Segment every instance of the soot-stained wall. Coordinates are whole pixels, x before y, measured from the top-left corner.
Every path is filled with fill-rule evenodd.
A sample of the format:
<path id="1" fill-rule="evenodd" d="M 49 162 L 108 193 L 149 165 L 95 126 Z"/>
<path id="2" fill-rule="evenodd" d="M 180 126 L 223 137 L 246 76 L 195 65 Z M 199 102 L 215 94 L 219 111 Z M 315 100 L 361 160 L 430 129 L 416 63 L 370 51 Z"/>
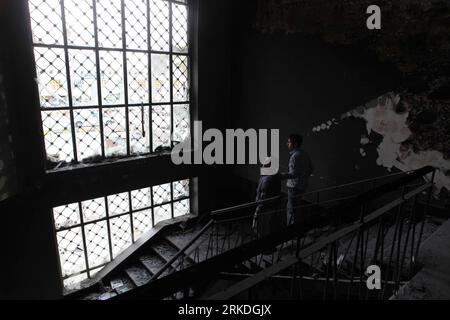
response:
<path id="1" fill-rule="evenodd" d="M 324 43 L 318 39 L 297 34 L 287 34 L 280 32 L 265 34 L 252 29 L 257 2 L 250 1 L 245 4 L 240 3 L 240 10 L 235 9 L 234 30 L 235 40 L 233 48 L 232 103 L 233 126 L 245 128 L 269 128 L 280 129 L 280 156 L 281 170 L 286 170 L 288 155 L 285 142 L 289 133 L 297 132 L 303 134 L 305 139 L 304 147 L 310 154 L 316 168 L 314 175 L 311 180 L 310 190 L 356 180 L 367 177 L 387 174 L 387 170 L 376 165 L 376 150 L 368 151 L 368 157 L 360 158 L 360 142 L 365 122 L 348 120 L 343 126 L 336 127 L 333 131 L 313 132 L 313 128 L 334 118 L 338 118 L 341 114 L 377 97 L 382 94 L 399 86 L 400 76 L 393 66 L 380 63 L 375 56 L 368 51 L 355 45 L 339 46 Z M 256 181 L 258 168 L 237 167 L 235 171 L 238 175 Z"/>

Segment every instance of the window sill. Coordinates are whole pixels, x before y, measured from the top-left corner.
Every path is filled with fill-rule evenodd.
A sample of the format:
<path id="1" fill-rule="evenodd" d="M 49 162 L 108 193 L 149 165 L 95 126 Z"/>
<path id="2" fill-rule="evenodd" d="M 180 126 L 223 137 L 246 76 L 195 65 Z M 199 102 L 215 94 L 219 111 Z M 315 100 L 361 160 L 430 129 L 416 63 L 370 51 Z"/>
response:
<path id="1" fill-rule="evenodd" d="M 139 156 L 135 156 L 123 158 L 114 158 L 106 159 L 102 161 L 94 163 L 86 163 L 68 164 L 63 167 L 58 167 L 51 169 L 46 170 L 46 174 L 58 174 L 58 173 L 82 170 L 90 168 L 95 168 L 115 165 L 126 164 L 142 164 L 153 159 L 165 157 L 170 157 L 171 153 L 167 151 L 160 153 L 154 154 L 150 154 Z"/>

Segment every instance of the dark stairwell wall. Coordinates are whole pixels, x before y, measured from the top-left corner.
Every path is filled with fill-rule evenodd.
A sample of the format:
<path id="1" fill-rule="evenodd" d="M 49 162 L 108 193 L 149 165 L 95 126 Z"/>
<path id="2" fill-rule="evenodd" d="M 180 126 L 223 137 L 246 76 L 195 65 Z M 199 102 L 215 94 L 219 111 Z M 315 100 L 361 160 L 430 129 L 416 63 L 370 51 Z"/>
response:
<path id="1" fill-rule="evenodd" d="M 174 166 L 169 157 L 165 156 L 129 162 L 124 162 L 78 170 L 69 170 L 45 175 L 38 101 L 35 81 L 33 75 L 33 61 L 26 0 L 9 0 L 1 3 L 0 29 L 2 54 L 1 59 L 8 69 L 4 76 L 8 106 L 15 121 L 13 127 L 14 137 L 13 148 L 18 152 L 13 164 L 17 168 L 18 192 L 14 197 L 0 202 L 2 257 L 1 274 L 5 275 L 0 286 L 0 298 L 15 299 L 53 299 L 62 297 L 62 284 L 58 264 L 58 256 L 51 208 L 60 205 L 159 184 L 195 176 L 200 177 L 193 191 L 199 195 L 198 202 L 194 205 L 195 213 L 203 214 L 223 206 L 224 199 L 221 187 L 215 181 L 224 181 L 227 174 L 224 167 L 188 166 Z M 198 10 L 198 32 L 195 39 L 194 58 L 191 65 L 195 70 L 192 81 L 194 87 L 193 108 L 194 119 L 203 120 L 205 128 L 212 127 L 223 129 L 227 126 L 227 118 L 230 95 L 230 15 L 230 2 L 223 0 L 192 0 L 194 10 Z"/>
<path id="2" fill-rule="evenodd" d="M 253 28 L 257 6 L 257 1 L 235 1 L 233 11 L 232 103 L 232 126 L 238 128 L 269 128 L 280 129 L 280 160 L 281 170 L 286 171 L 288 156 L 286 146 L 287 134 L 297 132 L 303 134 L 305 139 L 304 147 L 310 154 L 316 168 L 314 176 L 311 180 L 310 190 L 389 173 L 384 169 L 376 166 L 375 150 L 362 160 L 359 153 L 361 133 L 366 124 L 362 121 L 351 121 L 331 131 L 312 134 L 312 128 L 377 97 L 385 92 L 396 89 L 400 83 L 401 76 L 392 65 L 379 62 L 375 56 L 363 47 L 355 45 L 346 45 L 342 46 L 327 44 L 316 37 L 297 34 L 287 34 L 281 31 L 264 34 Z M 257 182 L 259 172 L 258 167 L 236 166 L 234 173 L 241 178 Z"/>

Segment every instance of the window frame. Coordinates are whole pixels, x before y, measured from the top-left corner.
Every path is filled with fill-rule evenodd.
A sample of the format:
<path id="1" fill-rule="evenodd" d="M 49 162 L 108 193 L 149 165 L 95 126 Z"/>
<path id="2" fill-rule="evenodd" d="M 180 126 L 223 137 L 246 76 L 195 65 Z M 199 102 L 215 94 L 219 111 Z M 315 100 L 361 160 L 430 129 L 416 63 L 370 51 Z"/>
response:
<path id="1" fill-rule="evenodd" d="M 56 243 L 58 250 L 58 266 L 64 289 L 65 287 L 64 282 L 69 279 L 77 277 L 85 274 L 87 279 L 91 279 L 96 273 L 120 255 L 127 248 L 123 248 L 118 254 L 113 252 L 113 244 L 111 239 L 114 235 L 111 232 L 111 221 L 118 218 L 129 216 L 130 227 L 131 231 L 131 245 L 144 235 L 143 233 L 136 237 L 134 225 L 135 214 L 147 211 L 151 211 L 151 221 L 152 225 L 147 232 L 154 228 L 160 223 L 173 220 L 179 217 L 186 216 L 186 214 L 175 217 L 175 210 L 174 205 L 183 201 L 189 200 L 189 211 L 187 215 L 192 215 L 193 199 L 193 178 L 177 180 L 159 185 L 149 186 L 141 189 L 131 190 L 118 194 L 114 194 L 76 202 L 61 206 L 52 209 L 52 219 L 54 228 Z M 83 251 L 81 259 L 83 259 L 85 268 L 82 270 L 69 275 L 64 274 L 60 245 L 58 242 L 58 234 L 63 233 L 74 229 L 80 229 L 80 236 L 82 240 Z M 87 227 L 95 225 L 103 222 L 106 224 L 106 228 L 108 244 L 108 254 L 109 258 L 107 262 L 98 264 L 94 266 L 90 266 L 86 230 Z M 57 227 L 55 217 L 57 214 L 53 210 L 72 205 L 77 205 L 79 222 L 63 227 Z M 105 215 L 98 219 L 94 219 L 85 221 L 83 211 L 83 202 L 91 201 L 100 199 L 104 202 Z M 109 199 L 107 198 L 127 193 L 128 203 L 128 211 L 118 214 L 112 214 L 109 205 Z M 142 207 L 135 209 L 133 207 L 133 198 L 132 193 L 145 189 L 150 189 L 151 202 L 149 206 Z M 170 200 L 159 203 L 155 203 L 154 198 L 154 188 L 163 186 L 170 183 Z M 171 217 L 155 223 L 155 209 L 170 205 L 171 209 Z M 187 180 L 189 193 L 188 196 L 174 197 L 174 185 Z"/>
<path id="2" fill-rule="evenodd" d="M 45 211 L 50 223 L 49 230 L 52 234 L 52 247 L 55 253 L 54 259 L 57 264 L 59 273 L 57 277 L 60 284 L 60 290 L 64 288 L 60 265 L 56 232 L 51 208 L 62 204 L 83 201 L 93 195 L 99 195 L 99 190 L 78 188 L 83 185 L 82 180 L 93 173 L 91 169 L 100 169 L 90 180 L 96 185 L 102 185 L 101 181 L 112 173 L 116 180 L 108 184 L 107 189 L 116 192 L 124 188 L 124 179 L 126 179 L 126 188 L 132 190 L 143 186 L 143 179 L 133 174 L 131 179 L 127 179 L 118 172 L 128 172 L 137 165 L 143 170 L 151 171 L 155 164 L 161 162 L 156 158 L 166 158 L 161 161 L 170 162 L 170 152 L 133 155 L 118 159 L 108 158 L 96 163 L 81 163 L 58 167 L 49 167 L 47 162 L 45 140 L 42 128 L 41 107 L 39 90 L 36 80 L 37 76 L 34 52 L 33 33 L 31 29 L 31 20 L 28 0 L 15 5 L 15 13 L 18 17 L 16 26 L 20 31 L 17 47 L 24 50 L 25 54 L 17 57 L 24 56 L 26 61 L 23 70 L 19 74 L 30 80 L 25 83 L 26 94 L 19 95 L 21 103 L 19 113 L 23 119 L 18 124 L 21 130 L 17 130 L 17 134 L 24 141 L 32 142 L 31 149 L 32 163 L 29 156 L 22 156 L 24 164 L 24 168 L 40 186 L 39 190 L 44 190 L 42 185 L 52 184 L 50 195 L 46 191 L 39 193 L 45 197 Z M 188 12 L 188 22 L 187 26 L 189 49 L 189 68 L 188 72 L 189 84 L 189 98 L 190 133 L 193 133 L 193 122 L 198 116 L 198 104 L 197 100 L 198 84 L 198 63 L 197 59 L 198 51 L 197 45 L 198 37 L 198 0 L 185 0 Z M 167 176 L 167 180 L 172 181 L 190 178 L 190 200 L 191 214 L 197 215 L 199 207 L 198 198 L 198 178 L 199 170 L 186 167 Z M 21 59 L 14 59 L 14 65 L 9 68 L 12 74 L 16 74 L 14 68 L 21 68 L 23 63 Z M 148 176 L 146 181 L 151 185 L 161 183 L 163 179 L 159 176 L 155 178 Z M 30 146 L 20 147 L 20 154 L 30 154 Z M 72 190 L 67 191 L 68 184 L 75 186 Z"/>
<path id="3" fill-rule="evenodd" d="M 183 1 L 169 0 L 160 0 L 168 3 L 169 15 L 169 26 L 168 51 L 160 51 L 151 49 L 150 6 L 151 0 L 144 0 L 147 6 L 147 49 L 128 49 L 126 42 L 126 19 L 125 0 L 121 0 L 121 6 L 122 48 L 99 47 L 96 7 L 97 0 L 92 0 L 95 43 L 94 47 L 73 45 L 68 44 L 64 4 L 64 0 L 59 0 L 61 7 L 61 15 L 63 39 L 64 44 L 49 44 L 35 43 L 32 36 L 31 45 L 32 49 L 41 48 L 60 49 L 64 51 L 65 67 L 65 74 L 67 82 L 68 104 L 63 107 L 41 107 L 40 94 L 38 96 L 38 110 L 40 122 L 43 149 L 43 155 L 47 160 L 47 149 L 44 132 L 43 112 L 56 111 L 64 111 L 69 113 L 70 121 L 70 131 L 71 135 L 70 142 L 73 158 L 71 163 L 60 161 L 56 167 L 46 168 L 46 172 L 62 171 L 79 167 L 93 166 L 120 161 L 128 161 L 168 154 L 169 152 L 156 152 L 153 137 L 153 116 L 152 107 L 159 106 L 170 108 L 170 147 L 174 146 L 173 140 L 175 127 L 174 118 L 174 108 L 180 106 L 189 106 L 189 134 L 192 135 L 193 120 L 196 113 L 194 85 L 193 55 L 196 37 L 194 33 L 196 29 L 194 25 L 196 18 L 196 1 L 188 0 Z M 94 52 L 96 59 L 96 80 L 98 104 L 74 106 L 72 94 L 72 83 L 69 56 L 69 50 L 88 50 Z M 78 149 L 79 140 L 76 136 L 75 111 L 92 110 L 98 111 L 99 123 L 99 137 L 101 148 L 100 161 L 86 162 L 80 160 Z M 102 99 L 100 52 L 120 52 L 123 58 L 122 69 L 124 96 L 123 104 L 104 105 Z M 147 78 L 149 85 L 147 89 L 148 99 L 147 103 L 129 103 L 128 86 L 127 53 L 142 53 L 148 55 Z M 106 151 L 103 112 L 110 109 L 125 110 L 126 155 L 107 157 Z M 165 54 L 169 59 L 169 76 L 170 98 L 169 102 L 154 102 L 152 98 L 152 55 Z M 130 109 L 139 108 L 148 108 L 148 115 L 149 119 L 145 118 L 143 122 L 148 121 L 149 145 L 149 151 L 144 153 L 131 153 L 130 120 Z M 181 5 L 186 7 L 187 19 L 187 42 L 188 50 L 184 52 L 174 51 L 173 32 L 173 14 L 172 9 L 174 5 Z M 175 57 L 187 57 L 187 69 L 188 101 L 174 101 L 174 78 L 173 65 Z M 37 79 L 37 64 L 35 58 L 33 62 L 35 78 Z M 30 21 L 33 20 L 29 9 Z M 34 34 L 30 27 L 31 36 Z"/>

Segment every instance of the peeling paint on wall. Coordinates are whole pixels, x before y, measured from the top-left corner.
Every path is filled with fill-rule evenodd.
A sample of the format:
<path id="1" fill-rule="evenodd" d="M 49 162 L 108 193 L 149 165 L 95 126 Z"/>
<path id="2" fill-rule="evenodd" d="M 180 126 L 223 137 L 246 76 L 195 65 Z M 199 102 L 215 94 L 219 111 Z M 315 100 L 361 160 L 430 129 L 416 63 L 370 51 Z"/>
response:
<path id="1" fill-rule="evenodd" d="M 343 119 L 363 119 L 366 124 L 366 133 L 361 135 L 360 150 L 361 157 L 367 157 L 365 147 L 371 143 L 370 136 L 374 134 L 381 136 L 382 140 L 377 147 L 378 158 L 376 160 L 376 164 L 391 170 L 395 168 L 405 172 L 419 169 L 425 166 L 432 166 L 437 169 L 435 178 L 437 194 L 450 191 L 450 151 L 447 144 L 450 139 L 450 133 L 448 129 L 450 116 L 450 102 L 431 100 L 425 95 L 415 95 L 407 93 L 402 94 L 390 92 L 364 105 L 354 109 L 341 115 L 341 121 L 334 125 L 344 124 Z M 316 134 L 323 130 L 321 125 L 311 129 Z M 324 130 L 331 129 L 327 125 Z M 432 179 L 430 174 L 427 178 Z"/>
<path id="2" fill-rule="evenodd" d="M 289 34 L 295 33 L 318 36 L 326 42 L 345 45 L 365 42 L 381 61 L 389 61 L 405 74 L 426 75 L 429 80 L 440 75 L 447 74 L 450 69 L 450 25 L 449 21 L 450 7 L 450 1 L 440 0 L 399 0 L 395 1 L 379 0 L 375 3 L 370 0 L 257 0 L 254 28 L 263 33 L 271 33 L 279 31 Z M 365 28 L 367 7 L 374 4 L 381 8 L 382 14 L 381 32 L 373 32 Z"/>

